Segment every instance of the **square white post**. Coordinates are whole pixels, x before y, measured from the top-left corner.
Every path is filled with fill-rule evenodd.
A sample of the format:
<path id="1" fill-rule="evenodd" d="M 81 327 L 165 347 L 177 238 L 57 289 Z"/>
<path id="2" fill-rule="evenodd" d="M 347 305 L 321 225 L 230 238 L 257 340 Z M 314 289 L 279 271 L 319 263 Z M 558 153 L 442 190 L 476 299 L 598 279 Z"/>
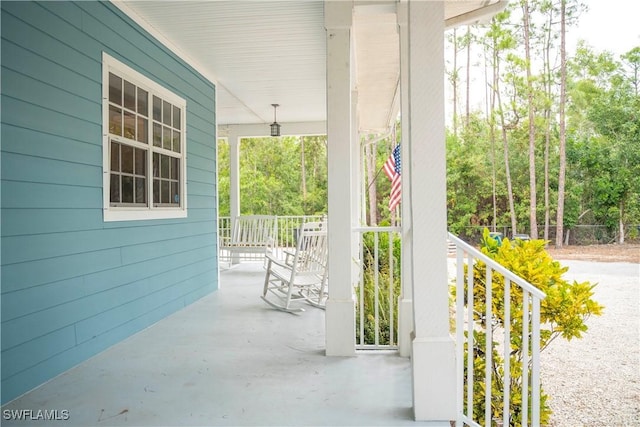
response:
<path id="1" fill-rule="evenodd" d="M 414 336 L 412 344 L 412 358 L 414 413 L 416 420 L 426 420 L 446 424 L 456 416 L 456 395 L 455 344 L 449 332 L 449 308 L 446 241 L 447 233 L 446 196 L 446 158 L 444 104 L 444 2 L 408 0 L 409 130 L 410 145 L 411 215 L 412 220 L 413 298 Z"/>
<path id="2" fill-rule="evenodd" d="M 398 304 L 398 340 L 399 354 L 404 357 L 409 357 L 411 353 L 413 324 L 412 281 L 412 237 L 411 216 L 411 161 L 403 161 L 401 174 L 403 175 L 402 183 L 402 193 L 406 196 L 402 197 L 402 244 L 401 251 L 402 255 L 401 294 Z M 403 136 L 401 142 L 401 159 L 409 159 L 411 154 L 410 150 L 411 142 L 409 128 L 409 105 L 408 30 L 407 22 L 408 6 L 406 0 L 397 4 L 397 20 L 399 29 L 400 49 L 400 81 L 401 115 L 401 132 Z"/>
<path id="3" fill-rule="evenodd" d="M 230 173 L 230 214 L 232 222 L 235 221 L 235 218 L 240 215 L 240 138 L 235 131 L 231 130 L 228 137 L 229 149 Z"/>
<path id="4" fill-rule="evenodd" d="M 327 42 L 327 126 L 328 148 L 328 261 L 329 295 L 326 305 L 326 355 L 331 356 L 355 356 L 355 301 L 353 296 L 352 275 L 354 266 L 352 258 L 353 242 L 352 224 L 353 218 L 352 205 L 352 153 L 351 48 L 352 2 L 325 1 L 325 22 Z"/>
<path id="5" fill-rule="evenodd" d="M 230 221 L 231 233 L 234 230 L 236 219 L 240 214 L 240 143 L 241 139 L 237 132 L 231 129 L 228 137 L 230 169 L 229 175 L 230 179 Z M 235 264 L 239 263 L 239 257 L 237 253 L 232 255 L 231 263 Z"/>

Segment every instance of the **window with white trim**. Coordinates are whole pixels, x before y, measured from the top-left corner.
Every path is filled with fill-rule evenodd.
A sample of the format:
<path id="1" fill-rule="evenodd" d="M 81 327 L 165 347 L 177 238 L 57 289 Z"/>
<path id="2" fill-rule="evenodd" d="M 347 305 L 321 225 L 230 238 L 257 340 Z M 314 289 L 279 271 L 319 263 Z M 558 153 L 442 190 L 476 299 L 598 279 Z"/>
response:
<path id="1" fill-rule="evenodd" d="M 158 84 L 103 52 L 103 149 L 104 221 L 186 217 L 186 101 Z"/>

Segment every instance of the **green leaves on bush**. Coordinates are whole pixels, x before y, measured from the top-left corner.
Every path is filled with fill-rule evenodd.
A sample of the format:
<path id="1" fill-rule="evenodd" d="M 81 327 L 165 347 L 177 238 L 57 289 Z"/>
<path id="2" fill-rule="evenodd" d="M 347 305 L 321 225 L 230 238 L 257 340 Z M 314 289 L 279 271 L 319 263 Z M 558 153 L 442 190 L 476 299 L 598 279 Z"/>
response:
<path id="1" fill-rule="evenodd" d="M 545 250 L 545 240 L 519 241 L 505 239 L 500 246 L 485 228 L 481 248 L 482 252 L 544 292 L 547 296 L 540 305 L 541 334 L 540 345 L 541 351 L 559 336 L 567 340 L 581 337 L 587 330 L 586 319 L 603 314 L 603 307 L 592 299 L 594 286 L 588 282 L 570 282 L 563 278 L 568 269 L 553 259 Z M 524 352 L 530 352 L 530 348 L 522 348 L 522 318 L 524 309 L 522 291 L 518 286 L 510 284 L 510 323 L 505 325 L 504 277 L 493 270 L 492 275 L 492 317 L 489 324 L 494 338 L 501 338 L 506 327 L 511 330 L 510 355 L 510 426 L 522 426 L 521 404 L 522 400 L 522 363 Z M 487 325 L 486 312 L 486 265 L 478 261 L 473 267 L 474 291 L 474 321 L 481 327 L 473 331 L 474 379 L 474 419 L 483 419 L 485 410 L 484 370 L 487 358 L 485 352 L 486 335 L 484 331 Z M 501 343 L 494 341 L 492 356 L 492 387 L 491 412 L 494 419 L 502 419 L 504 385 L 502 381 L 505 365 L 502 353 L 495 350 Z M 541 389 L 541 423 L 546 424 L 551 412 L 547 404 L 547 396 Z"/>

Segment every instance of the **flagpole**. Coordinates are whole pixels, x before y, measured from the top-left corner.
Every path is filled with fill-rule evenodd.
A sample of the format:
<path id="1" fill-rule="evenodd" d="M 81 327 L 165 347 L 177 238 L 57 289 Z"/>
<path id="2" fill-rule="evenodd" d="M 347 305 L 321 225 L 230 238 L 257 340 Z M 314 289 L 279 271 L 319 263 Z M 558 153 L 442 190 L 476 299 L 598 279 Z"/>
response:
<path id="1" fill-rule="evenodd" d="M 384 163 L 383 166 L 381 166 L 376 174 L 372 180 L 367 187 L 366 191 L 368 192 L 369 188 L 370 190 L 371 185 L 376 182 L 377 178 L 382 170 L 383 170 L 384 166 Z"/>

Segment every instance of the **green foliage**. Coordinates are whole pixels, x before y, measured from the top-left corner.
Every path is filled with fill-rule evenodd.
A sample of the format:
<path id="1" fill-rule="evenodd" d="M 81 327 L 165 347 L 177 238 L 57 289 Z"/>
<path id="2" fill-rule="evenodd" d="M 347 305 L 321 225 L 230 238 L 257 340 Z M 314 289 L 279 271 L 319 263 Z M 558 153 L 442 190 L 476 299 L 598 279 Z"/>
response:
<path id="1" fill-rule="evenodd" d="M 218 194 L 218 202 L 219 216 L 230 216 L 230 170 L 229 166 L 230 162 L 229 157 L 229 145 L 227 141 L 223 139 L 219 139 L 217 146 L 217 166 L 218 178 L 217 182 L 218 186 L 217 190 Z"/>
<path id="2" fill-rule="evenodd" d="M 545 240 L 524 241 L 504 239 L 500 246 L 489 234 L 485 228 L 481 248 L 483 253 L 526 280 L 547 295 L 540 305 L 541 336 L 540 347 L 543 351 L 552 341 L 559 337 L 569 340 L 581 337 L 587 330 L 586 320 L 591 316 L 602 315 L 603 307 L 592 299 L 594 286 L 588 282 L 570 282 L 562 277 L 568 268 L 553 260 L 545 250 Z M 522 362 L 524 353 L 531 350 L 522 348 L 520 334 L 522 330 L 522 316 L 524 311 L 522 291 L 518 286 L 510 284 L 510 323 L 505 325 L 504 276 L 494 271 L 492 283 L 492 316 L 490 323 L 493 338 L 500 337 L 507 326 L 511 330 L 510 384 L 511 402 L 510 415 L 512 427 L 523 425 L 520 407 L 522 396 Z M 485 352 L 486 335 L 484 331 L 488 323 L 486 317 L 486 264 L 479 262 L 473 266 L 474 288 L 474 319 L 483 328 L 474 331 L 473 349 L 474 359 L 474 377 L 481 380 L 474 384 L 474 420 L 483 417 L 485 408 L 484 371 L 487 358 Z M 492 359 L 492 413 L 494 418 L 502 418 L 503 390 L 502 377 L 504 370 L 503 353 L 497 351 L 498 342 L 494 341 Z M 551 412 L 547 404 L 547 396 L 541 389 L 541 423 L 546 424 Z"/>
<path id="3" fill-rule="evenodd" d="M 466 226 L 491 223 L 493 215 L 491 210 L 487 209 L 491 202 L 491 164 L 485 153 L 490 149 L 487 134 L 488 130 L 480 118 L 475 115 L 471 117 L 470 124 L 458 138 L 451 134 L 447 134 L 447 210 L 449 221 L 449 230 L 458 235 Z M 499 202 L 506 207 L 506 201 L 503 191 L 499 198 Z"/>
<path id="4" fill-rule="evenodd" d="M 517 231 L 528 232 L 530 217 L 530 195 L 534 190 L 538 196 L 536 216 L 540 219 L 547 215 L 552 227 L 557 213 L 560 161 L 559 150 L 562 130 L 559 120 L 560 94 L 560 74 L 555 61 L 559 54 L 559 3 L 546 0 L 527 0 L 530 16 L 530 44 L 535 61 L 528 63 L 524 57 L 522 0 L 512 3 L 485 26 L 476 26 L 472 30 L 475 39 L 484 49 L 480 63 L 473 64 L 468 83 L 458 70 L 449 70 L 450 75 L 455 72 L 458 107 L 457 116 L 447 138 L 447 190 L 448 226 L 453 233 L 469 235 L 479 226 L 496 226 L 500 229 L 510 223 L 510 213 L 505 154 L 508 158 Z M 584 212 L 593 210 L 595 222 L 617 230 L 621 223 L 631 227 L 640 223 L 640 47 L 636 47 L 618 58 L 611 52 L 598 52 L 581 41 L 573 52 L 567 52 L 567 97 L 565 101 L 567 158 L 564 188 L 564 228 L 578 225 Z M 486 103 L 480 111 L 472 99 L 470 117 L 459 117 L 460 104 L 466 100 L 464 84 L 470 85 L 470 95 L 476 92 L 480 81 L 487 82 Z M 530 98 L 535 112 L 533 131 L 535 138 L 535 189 L 530 188 L 528 145 L 530 133 L 528 113 Z M 567 26 L 577 25 L 583 5 L 578 0 L 566 0 Z M 466 58 L 457 58 L 447 63 L 459 64 Z M 529 80 L 525 73 L 529 66 L 532 74 Z M 497 119 L 503 115 L 504 123 Z"/>
<path id="5" fill-rule="evenodd" d="M 571 173 L 580 183 L 579 187 L 587 208 L 593 210 L 595 220 L 615 230 L 621 221 L 628 224 L 637 224 L 640 220 L 640 120 L 640 97 L 638 93 L 638 70 L 640 66 L 640 48 L 635 48 L 622 57 L 626 62 L 626 69 L 606 55 L 595 56 L 583 47 L 577 62 L 591 70 L 577 84 L 573 89 L 574 99 L 584 99 L 580 112 L 574 112 L 574 116 L 580 117 L 582 123 L 588 122 L 591 132 L 585 132 L 584 128 L 574 131 L 576 137 L 570 148 L 570 163 L 573 167 Z M 597 72 L 606 73 L 598 75 L 593 74 Z"/>
<path id="6" fill-rule="evenodd" d="M 362 306 L 360 306 L 360 289 L 356 287 L 356 339 L 360 344 L 360 311 L 363 310 L 364 316 L 364 344 L 376 344 L 375 318 L 376 300 L 375 278 L 377 273 L 379 286 L 377 294 L 377 305 L 379 316 L 379 332 L 378 337 L 380 345 L 396 345 L 398 336 L 397 323 L 398 316 L 397 303 L 401 288 L 401 266 L 400 261 L 401 241 L 400 236 L 394 233 L 391 244 L 392 259 L 389 258 L 389 233 L 378 233 L 378 259 L 376 265 L 375 252 L 375 233 L 369 232 L 363 234 L 363 249 L 364 253 Z M 391 274 L 393 274 L 393 286 L 389 287 Z M 393 340 L 391 340 L 391 333 L 393 329 Z"/>
<path id="7" fill-rule="evenodd" d="M 258 138 L 246 138 L 241 141 L 240 152 L 240 200 L 241 214 L 246 215 L 252 214 L 291 215 L 311 215 L 327 213 L 327 167 L 326 136 L 304 136 L 306 137 Z M 230 196 L 229 181 L 229 144 L 225 142 L 218 142 L 218 189 L 220 216 L 226 216 L 230 214 L 229 200 Z"/>

